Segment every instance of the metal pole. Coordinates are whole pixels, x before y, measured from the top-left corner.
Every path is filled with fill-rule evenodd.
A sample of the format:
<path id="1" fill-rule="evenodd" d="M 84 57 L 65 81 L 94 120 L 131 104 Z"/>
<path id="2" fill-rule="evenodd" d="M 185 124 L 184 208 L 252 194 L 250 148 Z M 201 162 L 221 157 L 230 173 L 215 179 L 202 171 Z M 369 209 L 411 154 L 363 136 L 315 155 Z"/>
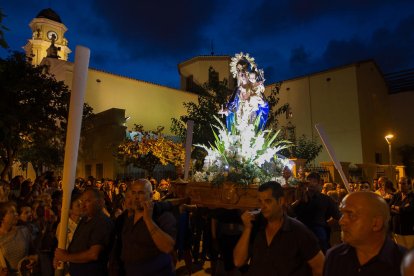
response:
<path id="1" fill-rule="evenodd" d="M 389 145 L 389 165 L 391 166 L 393 164 L 392 157 L 392 146 L 390 141 L 388 145 Z"/>

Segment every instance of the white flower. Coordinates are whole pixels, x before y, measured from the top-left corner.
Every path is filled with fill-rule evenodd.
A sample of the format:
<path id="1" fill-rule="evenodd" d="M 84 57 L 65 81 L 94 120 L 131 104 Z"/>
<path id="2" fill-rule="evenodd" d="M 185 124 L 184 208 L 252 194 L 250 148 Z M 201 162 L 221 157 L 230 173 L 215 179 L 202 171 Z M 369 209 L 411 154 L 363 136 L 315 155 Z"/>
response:
<path id="1" fill-rule="evenodd" d="M 193 176 L 193 180 L 196 182 L 203 182 L 207 180 L 207 176 L 206 172 L 201 172 L 197 171 Z"/>
<path id="2" fill-rule="evenodd" d="M 212 182 L 214 180 L 217 173 L 213 172 L 211 172 L 208 176 L 207 180 L 210 182 Z"/>

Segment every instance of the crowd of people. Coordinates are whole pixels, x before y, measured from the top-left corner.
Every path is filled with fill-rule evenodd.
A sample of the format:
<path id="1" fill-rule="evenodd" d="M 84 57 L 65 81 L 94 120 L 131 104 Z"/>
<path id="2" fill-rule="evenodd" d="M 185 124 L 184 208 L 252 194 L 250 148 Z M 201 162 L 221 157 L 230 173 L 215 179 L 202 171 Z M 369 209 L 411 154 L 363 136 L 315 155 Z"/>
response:
<path id="1" fill-rule="evenodd" d="M 62 180 L 50 173 L 40 176 L 34 181 L 16 175 L 11 181 L 2 183 L 0 193 L 0 275 L 53 275 L 57 268 L 70 275 L 175 275 L 177 260 L 185 260 L 185 273 L 190 276 L 195 265 L 211 261 L 211 274 L 217 275 L 217 264 L 223 264 L 226 275 L 412 275 L 414 261 L 413 252 L 405 253 L 414 248 L 414 194 L 411 179 L 402 176 L 395 184 L 389 179 L 382 177 L 372 183 L 366 182 L 352 183 L 350 195 L 342 184 L 325 183 L 318 173 L 313 172 L 297 183 L 294 200 L 288 198 L 285 191 L 290 182 L 273 181 L 262 184 L 258 189 L 259 210 L 223 209 L 210 209 L 192 205 L 190 198 L 178 198 L 168 180 L 142 179 L 120 181 L 92 178 L 78 179 L 72 192 L 65 248 L 56 248 L 59 235 L 62 198 Z"/>

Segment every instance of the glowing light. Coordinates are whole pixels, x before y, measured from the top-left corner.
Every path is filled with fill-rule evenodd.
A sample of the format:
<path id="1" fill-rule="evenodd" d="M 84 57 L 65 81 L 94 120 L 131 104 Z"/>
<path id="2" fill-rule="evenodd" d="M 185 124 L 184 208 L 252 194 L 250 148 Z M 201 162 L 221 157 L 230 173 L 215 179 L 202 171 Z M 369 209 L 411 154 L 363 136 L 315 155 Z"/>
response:
<path id="1" fill-rule="evenodd" d="M 388 144 L 392 143 L 391 142 L 390 139 L 391 141 L 394 137 L 394 135 L 392 134 L 388 134 L 384 137 Z"/>

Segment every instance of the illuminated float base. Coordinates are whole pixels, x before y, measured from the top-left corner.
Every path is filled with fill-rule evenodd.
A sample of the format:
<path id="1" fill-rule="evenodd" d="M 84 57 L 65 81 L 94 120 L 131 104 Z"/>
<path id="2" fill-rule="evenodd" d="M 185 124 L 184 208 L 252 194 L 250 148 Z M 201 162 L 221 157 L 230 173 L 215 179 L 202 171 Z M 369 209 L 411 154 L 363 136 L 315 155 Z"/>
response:
<path id="1" fill-rule="evenodd" d="M 207 182 L 173 182 L 172 185 L 177 196 L 182 198 L 186 197 L 190 198 L 191 202 L 199 207 L 235 209 L 252 209 L 259 208 L 259 205 L 257 192 L 258 186 L 253 184 L 246 187 L 240 187 L 234 183 L 225 182 L 219 186 L 215 186 Z M 290 187 L 285 189 L 285 195 L 287 203 L 294 202 L 296 188 Z"/>

